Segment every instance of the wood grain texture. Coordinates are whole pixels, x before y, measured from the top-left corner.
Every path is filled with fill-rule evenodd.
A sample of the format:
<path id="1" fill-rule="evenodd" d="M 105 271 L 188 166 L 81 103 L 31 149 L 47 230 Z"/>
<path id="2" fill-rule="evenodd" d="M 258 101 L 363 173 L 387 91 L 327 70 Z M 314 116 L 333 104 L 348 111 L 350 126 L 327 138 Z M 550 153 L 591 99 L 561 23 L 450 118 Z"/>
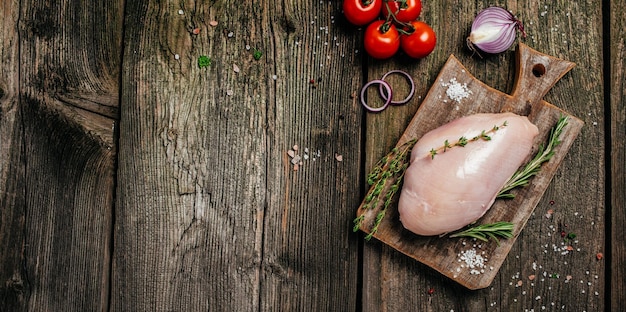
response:
<path id="1" fill-rule="evenodd" d="M 6 1 L 0 7 L 0 69 L 0 248 L 3 252 L 0 256 L 0 309 L 15 311 L 25 310 L 28 303 L 29 288 L 28 281 L 22 266 L 22 248 L 25 238 L 25 232 L 18 230 L 24 228 L 25 209 L 23 209 L 25 198 L 23 192 L 25 187 L 23 177 L 23 130 L 18 103 L 19 83 L 18 40 L 17 23 L 19 15 L 19 1 Z"/>
<path id="2" fill-rule="evenodd" d="M 117 117 L 117 91 L 121 26 L 121 2 L 86 5 L 76 1 L 62 1 L 55 3 L 35 1 L 3 3 L 3 54 L 12 64 L 2 79 L 2 88 L 7 87 L 2 106 L 2 155 L 8 155 L 9 167 L 2 166 L 2 229 L 1 244 L 10 248 L 0 257 L 3 267 L 1 300 L 3 309 L 14 311 L 85 310 L 95 311 L 108 309 L 111 229 L 112 221 L 115 147 L 113 138 L 114 124 Z"/>
<path id="3" fill-rule="evenodd" d="M 611 245 L 610 256 L 606 261 L 610 261 L 610 282 L 611 290 L 608 294 L 611 301 L 606 304 L 613 310 L 621 309 L 626 306 L 626 247 L 626 230 L 624 226 L 626 222 L 626 111 L 626 24 L 624 17 L 626 10 L 626 4 L 622 1 L 612 1 L 610 8 L 610 78 L 608 87 L 610 91 L 610 134 L 611 140 L 609 149 L 610 157 L 610 175 L 611 179 L 610 200 L 610 213 L 611 233 L 608 233 Z"/>
<path id="4" fill-rule="evenodd" d="M 396 310 L 400 309 L 473 311 L 494 308 L 509 309 L 540 308 L 555 305 L 592 310 L 603 309 L 603 263 L 595 260 L 595 255 L 604 238 L 603 199 L 603 132 L 602 128 L 603 98 L 601 81 L 602 69 L 595 65 L 602 63 L 600 8 L 600 2 L 572 3 L 562 2 L 537 4 L 533 2 L 519 1 L 506 3 L 489 3 L 506 7 L 522 18 L 529 36 L 525 42 L 535 49 L 576 63 L 577 67 L 552 89 L 544 99 L 583 119 L 585 126 L 537 207 L 509 254 L 492 286 L 480 291 L 465 292 L 435 272 L 388 247 L 375 245 L 366 248 L 364 255 L 364 306 L 369 310 Z M 426 11 L 422 13 L 422 19 L 432 24 L 438 35 L 438 46 L 428 59 L 406 64 L 396 60 L 373 66 L 371 79 L 389 70 L 402 66 L 416 77 L 433 77 L 424 83 L 428 88 L 449 54 L 455 54 L 471 73 L 486 84 L 509 94 L 513 85 L 513 53 L 507 53 L 482 59 L 474 57 L 463 45 L 475 14 L 488 4 L 479 3 L 422 1 Z M 399 117 L 390 117 L 397 112 L 389 110 L 367 121 L 368 129 L 374 127 L 396 133 L 396 142 L 408 122 L 407 117 L 398 111 Z M 366 154 L 369 167 L 390 149 L 390 141 L 369 136 L 367 131 Z M 574 251 L 561 256 L 561 230 L 586 234 L 579 236 L 573 247 Z M 549 208 L 555 211 L 550 220 L 544 217 Z M 590 295 L 571 301 L 582 291 Z M 429 288 L 435 289 L 436 296 L 428 296 Z M 559 278 L 550 278 L 551 273 L 558 273 Z M 564 282 L 569 277 L 578 283 Z M 536 280 L 531 281 L 527 278 L 536 274 Z M 573 13 L 586 12 L 587 16 Z M 446 27 L 452 21 L 453 27 Z"/>
<path id="5" fill-rule="evenodd" d="M 244 10 L 234 9 L 229 2 L 131 2 L 126 9 L 124 69 L 122 75 L 122 97 L 120 134 L 118 197 L 114 238 L 115 242 L 111 305 L 114 310 L 142 310 L 161 311 L 222 309 L 236 306 L 243 310 L 254 310 L 258 307 L 262 228 L 265 198 L 262 187 L 265 180 L 266 155 L 265 133 L 268 95 L 265 84 L 271 75 L 261 62 L 252 62 L 252 52 L 245 49 L 246 43 L 266 53 L 267 49 L 256 42 L 266 30 L 253 23 L 258 17 L 259 8 Z M 201 54 L 211 58 L 212 65 L 201 68 L 197 64 Z M 240 66 L 241 73 L 233 72 L 233 65 Z M 198 36 L 191 33 L 194 28 L 200 28 Z M 213 28 L 209 22 L 216 20 L 219 24 Z M 235 11 L 242 13 L 236 15 L 228 14 Z"/>
<path id="6" fill-rule="evenodd" d="M 129 5 L 127 12 L 125 63 L 119 162 L 118 212 L 115 233 L 115 257 L 112 306 L 119 310 L 324 310 L 332 307 L 353 310 L 356 303 L 356 287 L 350 287 L 357 279 L 357 239 L 348 231 L 354 205 L 358 202 L 358 163 L 360 147 L 359 108 L 346 90 L 357 86 L 360 69 L 350 57 L 342 58 L 354 47 L 337 45 L 337 40 L 350 35 L 338 31 L 332 19 L 338 12 L 337 4 L 309 4 L 285 1 L 236 2 L 220 1 L 209 3 L 187 1 Z M 303 158 L 307 147 L 309 158 L 295 172 L 286 151 L 299 144 L 298 154 Z M 202 54 L 212 58 L 211 66 L 199 68 L 197 61 Z M 336 161 L 335 154 L 345 154 L 343 162 Z M 257 61 L 253 56 L 255 49 L 263 54 Z M 191 31 L 195 28 L 201 29 L 197 36 Z M 346 89 L 334 87 L 346 83 Z"/>
<path id="7" fill-rule="evenodd" d="M 269 130 L 267 140 L 267 206 L 265 218 L 261 290 L 261 310 L 300 311 L 354 311 L 357 303 L 358 257 L 358 236 L 350 232 L 354 208 L 360 200 L 361 119 L 362 109 L 353 94 L 362 83 L 361 54 L 353 54 L 360 44 L 359 38 L 344 21 L 341 12 L 341 1 L 294 1 L 272 1 L 266 4 L 269 23 L 273 29 L 270 37 L 273 57 L 270 61 L 277 74 L 275 88 L 269 88 L 277 100 L 268 107 Z M 296 172 L 286 152 L 298 144 L 297 154 L 304 156 L 308 147 L 309 155 Z"/>
<path id="8" fill-rule="evenodd" d="M 420 19 L 430 24 L 439 36 L 436 50 L 424 60 L 411 60 L 402 55 L 376 62 L 362 52 L 363 29 L 349 25 L 342 16 L 341 1 L 192 1 L 52 1 L 10 0 L 0 3 L 0 311 L 277 311 L 486 311 L 591 311 L 614 310 L 624 306 L 624 153 L 624 4 L 617 1 L 444 1 L 424 0 Z M 366 189 L 365 177 L 373 165 L 397 143 L 451 53 L 480 81 L 509 95 L 514 85 L 514 52 L 479 58 L 464 46 L 474 14 L 491 4 L 506 7 L 523 20 L 528 36 L 523 42 L 537 50 L 578 64 L 543 99 L 582 119 L 584 125 L 546 191 L 518 237 L 490 287 L 472 292 L 415 260 L 378 241 L 363 242 L 361 233 L 351 233 L 353 217 Z M 390 108 L 379 114 L 364 113 L 357 96 L 362 84 L 393 69 L 404 69 L 416 82 L 416 95 L 407 105 Z M 398 98 L 408 94 L 408 86 L 401 76 L 388 77 Z M 602 5 L 610 5 L 610 38 L 603 38 Z M 296 171 L 287 152 L 296 144 L 302 162 Z M 199 69 L 198 56 L 210 56 L 212 65 Z M 374 88 L 367 92 L 368 101 L 379 101 Z M 578 234 L 575 240 L 565 241 L 560 233 Z M 596 253 L 603 252 L 607 258 L 597 261 Z"/>

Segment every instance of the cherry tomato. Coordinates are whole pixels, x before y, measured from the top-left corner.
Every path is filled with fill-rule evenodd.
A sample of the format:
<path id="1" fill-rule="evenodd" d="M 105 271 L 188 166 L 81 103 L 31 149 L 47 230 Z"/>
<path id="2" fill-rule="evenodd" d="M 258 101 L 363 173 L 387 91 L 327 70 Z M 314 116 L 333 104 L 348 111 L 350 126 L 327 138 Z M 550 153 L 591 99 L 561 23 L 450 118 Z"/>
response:
<path id="1" fill-rule="evenodd" d="M 432 28 L 426 23 L 419 21 L 412 21 L 409 28 L 405 29 L 407 32 L 411 32 L 411 28 L 415 29 L 408 35 L 402 35 L 400 39 L 400 44 L 403 51 L 409 56 L 413 58 L 422 58 L 430 54 L 434 50 L 436 43 L 436 35 Z"/>
<path id="2" fill-rule="evenodd" d="M 382 6 L 382 12 L 384 17 L 388 18 L 390 12 L 395 14 L 397 20 L 401 22 L 407 23 L 415 20 L 420 16 L 422 6 L 420 0 L 396 0 L 394 1 L 390 0 Z"/>
<path id="3" fill-rule="evenodd" d="M 367 53 L 372 57 L 378 59 L 385 59 L 391 57 L 399 50 L 400 44 L 400 35 L 395 25 L 386 22 L 382 20 L 378 20 L 371 23 L 367 28 L 364 35 L 364 46 Z"/>
<path id="4" fill-rule="evenodd" d="M 355 25 L 359 26 L 363 26 L 368 24 L 376 19 L 380 14 L 382 7 L 382 0 L 344 0 L 343 5 L 343 11 L 346 18 L 349 22 Z"/>

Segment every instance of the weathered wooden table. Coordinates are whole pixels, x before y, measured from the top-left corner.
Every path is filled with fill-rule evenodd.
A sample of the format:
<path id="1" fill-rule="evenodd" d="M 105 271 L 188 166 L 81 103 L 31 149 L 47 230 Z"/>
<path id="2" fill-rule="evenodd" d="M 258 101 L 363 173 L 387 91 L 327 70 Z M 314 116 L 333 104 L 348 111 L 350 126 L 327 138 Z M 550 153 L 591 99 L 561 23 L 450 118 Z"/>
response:
<path id="1" fill-rule="evenodd" d="M 418 62 L 399 55 L 387 61 L 373 61 L 362 52 L 363 30 L 349 25 L 341 13 L 341 1 L 47 1 L 7 0 L 0 5 L 0 295 L 0 311 L 527 311 L 617 311 L 626 307 L 625 180 L 625 68 L 626 4 L 622 1 L 424 1 L 421 19 L 431 25 L 439 36 L 435 52 Z M 529 36 L 523 41 L 534 49 L 578 64 L 543 98 L 585 121 L 584 127 L 490 287 L 470 291 L 424 265 L 375 240 L 364 242 L 362 233 L 352 233 L 352 220 L 367 188 L 365 176 L 374 163 L 395 145 L 447 58 L 453 53 L 478 79 L 508 94 L 513 84 L 514 51 L 482 59 L 472 55 L 464 43 L 475 13 L 490 5 L 505 6 L 522 20 Z M 376 114 L 365 113 L 356 95 L 364 83 L 394 69 L 404 69 L 417 81 L 416 95 L 409 104 Z M 296 171 L 287 152 L 296 145 L 302 161 Z M 576 238 L 564 247 L 560 231 L 576 234 Z M 210 58 L 210 66 L 197 66 L 202 54 Z M 408 91 L 398 82 L 399 93 Z"/>

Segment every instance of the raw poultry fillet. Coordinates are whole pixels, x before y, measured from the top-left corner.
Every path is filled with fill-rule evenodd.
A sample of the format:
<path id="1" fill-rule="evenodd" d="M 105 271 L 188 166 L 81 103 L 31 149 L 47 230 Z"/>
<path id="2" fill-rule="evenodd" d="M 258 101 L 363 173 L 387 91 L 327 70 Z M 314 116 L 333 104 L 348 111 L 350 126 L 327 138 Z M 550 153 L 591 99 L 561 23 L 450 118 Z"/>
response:
<path id="1" fill-rule="evenodd" d="M 483 216 L 493 203 L 498 193 L 507 181 L 523 163 L 531 152 L 534 138 L 538 133 L 538 128 L 525 117 L 511 113 L 477 114 L 457 119 L 425 134 L 412 148 L 410 164 L 405 174 L 398 207 L 402 225 L 408 230 L 416 234 L 426 236 L 442 234 L 460 229 Z M 466 146 L 453 146 L 461 140 L 467 138 Z M 480 138 L 481 133 L 490 137 L 485 139 Z M 449 147 L 444 150 L 446 139 Z"/>

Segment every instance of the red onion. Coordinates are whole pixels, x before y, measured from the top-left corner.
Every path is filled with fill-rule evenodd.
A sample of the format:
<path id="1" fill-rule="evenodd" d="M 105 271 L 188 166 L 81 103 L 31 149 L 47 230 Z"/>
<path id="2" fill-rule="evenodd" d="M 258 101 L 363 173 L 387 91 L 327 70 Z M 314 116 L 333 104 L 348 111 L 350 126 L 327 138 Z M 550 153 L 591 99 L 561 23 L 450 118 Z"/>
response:
<path id="1" fill-rule="evenodd" d="M 397 73 L 403 75 L 407 80 L 410 86 L 410 91 L 406 98 L 400 101 L 396 101 L 392 100 L 390 101 L 390 105 L 402 105 L 408 103 L 411 98 L 413 97 L 415 90 L 415 86 L 412 78 L 407 72 L 400 70 L 391 70 L 382 76 L 381 80 L 385 80 L 385 78 L 392 74 Z M 381 97 L 385 100 L 387 100 L 387 95 L 384 91 L 382 83 L 380 87 L 379 85 L 379 91 L 381 95 Z"/>
<path id="2" fill-rule="evenodd" d="M 373 112 L 380 112 L 384 110 L 391 102 L 392 94 L 392 90 L 390 86 L 386 81 L 379 79 L 374 80 L 370 81 L 363 86 L 361 90 L 360 99 L 361 103 L 368 111 Z M 381 97 L 386 101 L 381 107 L 375 108 L 368 106 L 364 99 L 367 88 L 374 84 L 380 84 L 385 90 L 388 95 L 389 95 L 387 99 L 382 96 L 383 93 L 380 93 Z"/>
<path id="3" fill-rule="evenodd" d="M 514 17 L 512 13 L 500 7 L 490 7 L 483 10 L 477 15 L 472 24 L 471 32 L 467 40 L 468 47 L 473 51 L 476 51 L 476 48 L 486 53 L 495 54 L 503 52 L 509 49 L 516 39 L 516 31 L 519 30 L 525 38 L 525 35 L 522 24 L 519 20 Z"/>

